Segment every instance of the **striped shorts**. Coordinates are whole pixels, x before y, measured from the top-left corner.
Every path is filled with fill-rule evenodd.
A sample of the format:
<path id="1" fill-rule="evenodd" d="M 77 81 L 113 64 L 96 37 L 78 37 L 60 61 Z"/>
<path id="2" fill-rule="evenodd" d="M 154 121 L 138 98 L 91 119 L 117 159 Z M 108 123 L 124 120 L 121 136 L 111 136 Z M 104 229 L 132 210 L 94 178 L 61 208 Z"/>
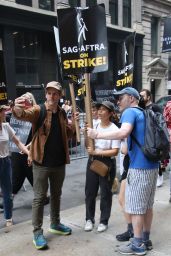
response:
<path id="1" fill-rule="evenodd" d="M 129 169 L 127 177 L 126 185 L 125 198 L 125 210 L 127 213 L 140 215 L 138 214 L 145 214 L 147 210 L 152 208 L 154 203 L 154 198 L 158 173 L 158 168 L 154 169 Z"/>

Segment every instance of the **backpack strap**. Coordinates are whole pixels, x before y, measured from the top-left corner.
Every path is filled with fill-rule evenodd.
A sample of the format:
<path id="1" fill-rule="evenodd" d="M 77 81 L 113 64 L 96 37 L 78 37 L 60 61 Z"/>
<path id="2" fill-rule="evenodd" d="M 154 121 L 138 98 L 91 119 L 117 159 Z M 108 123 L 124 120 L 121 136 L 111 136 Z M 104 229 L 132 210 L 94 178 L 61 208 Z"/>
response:
<path id="1" fill-rule="evenodd" d="M 67 119 L 67 115 L 64 109 L 60 107 L 60 109 L 64 119 L 65 121 Z"/>
<path id="2" fill-rule="evenodd" d="M 47 112 L 45 104 L 41 104 L 39 105 L 40 107 L 40 111 L 39 116 L 36 127 L 34 133 L 34 135 L 43 124 L 44 121 L 46 117 Z"/>
<path id="3" fill-rule="evenodd" d="M 130 135 L 132 140 L 134 140 L 134 142 L 138 145 L 141 150 L 142 148 L 142 146 L 133 134 Z M 132 145 L 131 144 L 131 146 L 132 146 Z"/>
<path id="4" fill-rule="evenodd" d="M 142 146 L 133 134 L 132 132 L 130 135 L 131 139 L 131 143 L 129 149 L 132 150 L 132 140 L 136 143 L 141 150 L 142 150 Z M 144 109 L 140 107 L 133 107 L 131 108 L 138 109 L 144 113 Z"/>

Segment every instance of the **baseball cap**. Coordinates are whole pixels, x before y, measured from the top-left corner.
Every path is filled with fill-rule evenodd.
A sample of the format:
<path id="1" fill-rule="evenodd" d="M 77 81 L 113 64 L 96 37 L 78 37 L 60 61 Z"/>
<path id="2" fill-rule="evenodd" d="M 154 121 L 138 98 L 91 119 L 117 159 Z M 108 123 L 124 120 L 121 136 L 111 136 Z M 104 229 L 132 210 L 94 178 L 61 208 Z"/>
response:
<path id="1" fill-rule="evenodd" d="M 133 96 L 138 99 L 140 98 L 139 92 L 134 88 L 132 87 L 127 87 L 119 91 L 117 91 L 115 92 L 114 90 L 114 95 L 120 95 L 127 94 Z"/>
<path id="2" fill-rule="evenodd" d="M 100 106 L 104 106 L 113 112 L 114 112 L 115 108 L 113 103 L 109 101 L 102 101 L 104 102 L 100 103 Z"/>
<path id="3" fill-rule="evenodd" d="M 62 87 L 60 83 L 56 81 L 51 81 L 53 82 L 49 82 L 46 87 L 46 89 L 51 88 L 53 88 L 59 91 L 62 91 Z"/>
<path id="4" fill-rule="evenodd" d="M 100 107 L 101 103 L 97 102 L 98 101 L 93 101 L 91 104 L 92 109 L 93 107 L 98 108 Z"/>

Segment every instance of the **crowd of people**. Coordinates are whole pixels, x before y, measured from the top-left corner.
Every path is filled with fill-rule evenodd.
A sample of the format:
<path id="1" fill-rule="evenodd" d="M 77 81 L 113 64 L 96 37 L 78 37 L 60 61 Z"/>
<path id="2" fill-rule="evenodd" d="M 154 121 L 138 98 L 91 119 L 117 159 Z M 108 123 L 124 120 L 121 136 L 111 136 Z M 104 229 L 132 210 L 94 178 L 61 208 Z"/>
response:
<path id="1" fill-rule="evenodd" d="M 153 208 L 157 179 L 161 179 L 163 167 L 163 163 L 158 161 L 154 162 L 149 160 L 131 137 L 132 133 L 143 146 L 145 133 L 145 121 L 143 113 L 140 107 L 146 109 L 150 108 L 155 112 L 163 113 L 159 107 L 152 102 L 150 90 L 144 89 L 139 93 L 135 88 L 127 87 L 119 91 L 114 93 L 120 110 L 119 117 L 112 102 L 106 101 L 98 103 L 93 101 L 92 106 L 93 128 L 85 126 L 86 140 L 85 146 L 89 155 L 86 170 L 85 195 L 85 221 L 84 230 L 87 232 L 93 231 L 95 220 L 96 198 L 100 189 L 100 210 L 101 212 L 97 232 L 103 232 L 107 230 L 112 206 L 112 187 L 115 180 L 116 172 L 116 156 L 121 152 L 123 156 L 119 167 L 123 169 L 121 174 L 120 185 L 120 189 L 118 199 L 124 213 L 127 228 L 126 232 L 116 235 L 117 241 L 130 241 L 127 245 L 118 247 L 121 254 L 128 254 L 145 255 L 147 250 L 151 250 L 153 246 L 150 236 L 151 227 L 153 216 Z M 12 216 L 13 198 L 18 192 L 23 184 L 26 177 L 33 187 L 34 196 L 32 206 L 33 243 L 36 249 L 43 249 L 48 248 L 48 242 L 43 233 L 43 212 L 48 190 L 50 191 L 50 225 L 49 232 L 61 235 L 70 235 L 72 232 L 71 228 L 60 222 L 60 201 L 65 174 L 66 164 L 70 164 L 69 156 L 68 139 L 75 137 L 75 123 L 79 118 L 79 113 L 72 113 L 72 107 L 70 101 L 66 100 L 62 107 L 59 106 L 59 102 L 62 95 L 62 88 L 59 82 L 53 81 L 48 83 L 45 89 L 45 95 L 46 99 L 45 103 L 41 105 L 37 105 L 33 95 L 29 93 L 22 95 L 16 99 L 12 107 L 12 115 L 19 120 L 31 123 L 30 132 L 25 145 L 18 139 L 13 129 L 7 121 L 5 116 L 6 106 L 1 104 L 0 109 L 0 184 L 3 198 L 4 216 L 7 227 L 12 226 L 13 222 Z M 164 114 L 168 127 L 171 131 L 171 119 L 170 112 L 171 102 L 165 107 Z M 10 153 L 9 146 L 10 139 L 19 147 L 20 152 L 14 153 Z M 87 143 L 88 138 L 94 139 L 94 148 Z"/>
<path id="2" fill-rule="evenodd" d="M 110 140 L 114 140 L 118 139 L 123 140 L 127 139 L 123 146 L 123 152 L 127 155 L 128 151 L 129 161 L 124 162 L 124 174 L 122 177 L 120 194 L 119 199 L 125 213 L 125 217 L 128 227 L 127 231 L 115 237 L 120 241 L 129 241 L 129 243 L 119 247 L 118 251 L 124 255 L 145 255 L 147 251 L 152 249 L 153 245 L 150 239 L 150 234 L 153 217 L 153 206 L 159 168 L 159 161 L 151 161 L 143 152 L 141 147 L 135 142 L 138 141 L 140 145 L 144 145 L 145 131 L 145 115 L 139 105 L 140 101 L 145 109 L 146 107 L 144 97 L 140 100 L 140 95 L 138 91 L 131 87 L 127 87 L 114 94 L 118 97 L 118 104 L 121 115 L 120 121 L 121 125 L 120 129 L 108 132 L 98 131 L 96 129 L 88 128 L 88 136 L 96 140 L 100 139 Z"/>

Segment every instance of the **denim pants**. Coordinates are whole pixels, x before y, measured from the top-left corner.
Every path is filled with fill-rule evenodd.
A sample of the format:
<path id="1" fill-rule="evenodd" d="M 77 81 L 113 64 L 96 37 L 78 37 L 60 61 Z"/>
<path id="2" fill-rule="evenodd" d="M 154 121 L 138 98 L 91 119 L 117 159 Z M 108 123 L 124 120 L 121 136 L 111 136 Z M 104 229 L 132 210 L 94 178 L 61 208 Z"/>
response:
<path id="1" fill-rule="evenodd" d="M 65 165 L 53 168 L 45 167 L 43 166 L 33 165 L 33 185 L 34 197 L 32 207 L 32 216 L 33 232 L 34 234 L 43 233 L 42 224 L 43 226 L 43 217 L 44 205 L 44 201 L 47 195 L 48 187 L 49 184 L 50 186 L 50 214 L 51 224 L 58 224 L 60 221 L 60 202 L 62 191 L 63 182 L 65 177 Z"/>
<path id="2" fill-rule="evenodd" d="M 3 196 L 4 212 L 4 216 L 6 220 L 12 218 L 12 210 L 13 206 L 12 195 L 12 175 L 11 162 L 9 157 L 8 156 L 4 158 L 0 158 L 0 184 L 2 191 Z"/>

